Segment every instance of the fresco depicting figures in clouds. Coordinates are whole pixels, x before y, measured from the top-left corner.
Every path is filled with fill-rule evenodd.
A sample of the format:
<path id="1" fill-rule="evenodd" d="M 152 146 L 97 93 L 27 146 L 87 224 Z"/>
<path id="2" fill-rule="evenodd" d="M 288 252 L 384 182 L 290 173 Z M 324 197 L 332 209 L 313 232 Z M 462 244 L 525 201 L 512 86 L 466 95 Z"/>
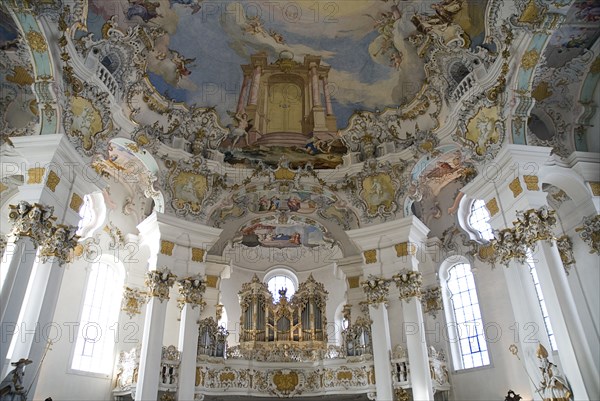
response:
<path id="1" fill-rule="evenodd" d="M 283 156 L 293 168 L 305 166 L 308 162 L 316 169 L 336 168 L 347 150 L 340 133 L 357 110 L 379 111 L 408 104 L 422 88 L 426 79 L 423 56 L 427 33 L 433 31 L 446 42 L 462 36 L 471 47 L 483 45 L 485 2 L 468 2 L 461 0 L 443 0 L 439 2 L 370 0 L 337 2 L 317 1 L 274 2 L 261 0 L 252 2 L 196 0 L 124 0 L 107 2 L 94 0 L 89 5 L 88 30 L 100 37 L 108 20 L 123 30 L 137 24 L 162 30 L 150 51 L 146 68 L 149 82 L 165 99 L 193 106 L 216 108 L 222 126 L 230 130 L 220 147 L 226 162 L 235 165 L 255 165 L 259 161 L 275 167 Z"/>

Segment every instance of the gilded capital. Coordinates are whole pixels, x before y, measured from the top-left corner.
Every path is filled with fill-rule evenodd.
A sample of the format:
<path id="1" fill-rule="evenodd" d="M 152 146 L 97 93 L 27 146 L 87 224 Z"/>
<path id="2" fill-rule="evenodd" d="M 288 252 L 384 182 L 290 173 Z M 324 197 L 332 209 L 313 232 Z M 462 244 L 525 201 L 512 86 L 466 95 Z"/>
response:
<path id="1" fill-rule="evenodd" d="M 398 288 L 400 294 L 399 298 L 408 302 L 410 298 L 414 297 L 421 298 L 422 276 L 421 272 L 405 269 L 392 277 Z"/>
<path id="2" fill-rule="evenodd" d="M 79 227 L 61 224 L 59 224 L 47 230 L 47 235 L 41 243 L 40 254 L 43 262 L 46 262 L 50 257 L 54 257 L 58 258 L 60 265 L 70 262 L 72 258 L 72 252 L 75 248 L 80 237 L 75 233 Z"/>
<path id="3" fill-rule="evenodd" d="M 37 203 L 31 204 L 25 201 L 21 201 L 16 205 L 9 205 L 10 209 L 8 218 L 13 227 L 9 234 L 18 238 L 23 237 L 30 237 L 37 247 L 46 237 L 53 224 L 56 217 L 53 216 L 54 208 L 42 205 Z"/>
<path id="4" fill-rule="evenodd" d="M 180 304 L 191 304 L 193 309 L 197 306 L 202 307 L 205 303 L 203 300 L 203 295 L 205 291 L 206 286 L 200 275 L 193 276 L 184 278 L 177 280 L 179 287 L 180 298 L 179 299 Z"/>
<path id="5" fill-rule="evenodd" d="M 367 280 L 361 283 L 364 292 L 367 298 L 367 303 L 371 305 L 383 303 L 387 303 L 389 292 L 389 288 L 390 280 L 370 275 Z"/>
<path id="6" fill-rule="evenodd" d="M 169 299 L 169 291 L 175 282 L 176 278 L 176 275 L 172 273 L 167 267 L 163 267 L 156 270 L 151 271 L 146 274 L 145 284 L 148 289 L 148 295 L 151 297 L 158 297 L 161 302 Z"/>

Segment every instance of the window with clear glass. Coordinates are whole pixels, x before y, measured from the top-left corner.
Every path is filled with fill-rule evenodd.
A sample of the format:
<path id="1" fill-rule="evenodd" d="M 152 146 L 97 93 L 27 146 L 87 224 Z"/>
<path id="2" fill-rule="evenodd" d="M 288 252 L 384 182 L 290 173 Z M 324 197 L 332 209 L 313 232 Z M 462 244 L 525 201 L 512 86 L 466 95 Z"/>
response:
<path id="1" fill-rule="evenodd" d="M 489 241 L 494 238 L 494 236 L 491 225 L 489 223 L 490 217 L 491 217 L 483 200 L 476 200 L 472 203 L 468 219 L 468 223 L 474 230 L 478 232 L 480 237 L 485 241 Z"/>
<path id="2" fill-rule="evenodd" d="M 296 290 L 295 285 L 291 278 L 285 275 L 280 274 L 272 276 L 268 281 L 267 284 L 269 290 L 273 296 L 273 300 L 279 300 L 280 296 L 279 291 L 284 289 L 286 290 L 285 294 L 287 299 L 289 300 Z"/>
<path id="3" fill-rule="evenodd" d="M 534 286 L 538 302 L 540 308 L 549 342 L 553 351 L 557 351 L 558 350 L 555 338 L 545 302 L 542 291 L 539 281 L 532 253 L 528 249 L 527 255 L 527 259 L 526 261 L 529 267 L 529 272 L 531 276 Z"/>
<path id="4" fill-rule="evenodd" d="M 448 273 L 447 287 L 454 325 L 450 325 L 456 329 L 456 339 L 460 355 L 460 360 L 455 362 L 456 369 L 468 369 L 487 365 L 490 363 L 488 351 L 484 333 L 484 329 L 473 275 L 469 264 L 465 263 L 458 263 L 449 268 Z"/>
<path id="5" fill-rule="evenodd" d="M 101 374 L 109 374 L 113 367 L 113 355 L 116 336 L 118 332 L 118 322 L 120 305 L 122 297 L 124 278 L 122 271 L 114 266 L 101 262 L 97 262 L 92 265 L 88 278 L 86 290 L 71 368 L 75 370 Z"/>

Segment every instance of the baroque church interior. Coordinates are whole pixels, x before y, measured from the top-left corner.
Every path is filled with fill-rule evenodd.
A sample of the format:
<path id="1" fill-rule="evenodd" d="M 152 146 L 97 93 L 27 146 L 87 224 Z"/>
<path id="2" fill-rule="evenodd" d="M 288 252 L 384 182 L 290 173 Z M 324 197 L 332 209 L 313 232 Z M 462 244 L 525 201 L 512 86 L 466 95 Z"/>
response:
<path id="1" fill-rule="evenodd" d="M 600 400 L 600 112 L 600 2 L 596 0 L 268 0 L 4 0 L 0 6 L 1 201 L 0 400 L 271 400 L 277 398 L 341 400 Z"/>

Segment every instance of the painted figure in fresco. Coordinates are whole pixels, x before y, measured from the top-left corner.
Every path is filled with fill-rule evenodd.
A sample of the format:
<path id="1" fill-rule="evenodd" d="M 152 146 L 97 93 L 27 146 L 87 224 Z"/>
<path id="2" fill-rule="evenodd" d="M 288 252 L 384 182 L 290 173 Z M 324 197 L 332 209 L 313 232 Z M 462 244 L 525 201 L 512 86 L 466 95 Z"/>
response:
<path id="1" fill-rule="evenodd" d="M 183 76 L 188 76 L 193 72 L 187 68 L 187 65 L 195 61 L 196 58 L 191 59 L 187 59 L 182 56 L 175 50 L 170 50 L 171 54 L 171 61 L 175 64 L 176 68 L 177 78 L 178 82 Z"/>
<path id="2" fill-rule="evenodd" d="M 236 114 L 229 113 L 233 118 L 236 122 L 236 124 L 228 124 L 227 126 L 230 131 L 229 135 L 229 139 L 231 140 L 230 150 L 234 148 L 241 138 L 244 138 L 247 147 L 249 144 L 248 133 L 253 126 L 251 123 L 251 118 L 249 121 L 247 113 L 243 112 L 244 113 L 234 113 Z"/>
<path id="3" fill-rule="evenodd" d="M 301 202 L 299 198 L 295 197 L 290 197 L 287 202 L 287 205 L 290 211 L 293 212 L 297 212 L 301 207 Z"/>
<path id="4" fill-rule="evenodd" d="M 129 0 L 129 7 L 126 14 L 127 19 L 130 20 L 136 16 L 140 17 L 145 23 L 152 19 L 160 16 L 157 11 L 157 9 L 161 4 L 158 2 L 154 2 L 146 0 Z"/>
<path id="5" fill-rule="evenodd" d="M 573 396 L 570 387 L 565 377 L 560 374 L 557 366 L 548 360 L 548 355 L 547 351 L 543 345 L 539 344 L 537 351 L 537 356 L 540 363 L 540 370 L 542 374 L 542 378 L 539 390 L 544 401 L 573 401 Z"/>

